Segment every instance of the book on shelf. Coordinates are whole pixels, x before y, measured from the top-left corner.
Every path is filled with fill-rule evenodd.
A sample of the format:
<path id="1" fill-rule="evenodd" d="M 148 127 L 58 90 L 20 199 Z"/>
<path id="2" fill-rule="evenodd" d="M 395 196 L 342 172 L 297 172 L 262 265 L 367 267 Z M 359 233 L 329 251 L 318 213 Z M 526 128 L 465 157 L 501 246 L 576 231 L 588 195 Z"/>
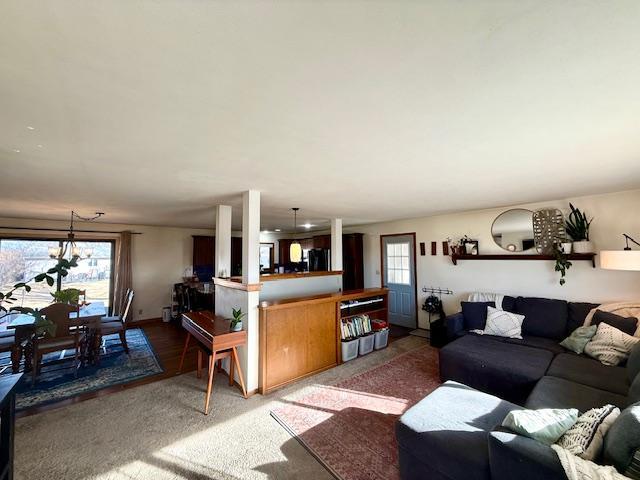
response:
<path id="1" fill-rule="evenodd" d="M 371 320 L 368 315 L 365 314 L 341 320 L 341 339 L 348 341 L 372 333 L 372 327 Z"/>

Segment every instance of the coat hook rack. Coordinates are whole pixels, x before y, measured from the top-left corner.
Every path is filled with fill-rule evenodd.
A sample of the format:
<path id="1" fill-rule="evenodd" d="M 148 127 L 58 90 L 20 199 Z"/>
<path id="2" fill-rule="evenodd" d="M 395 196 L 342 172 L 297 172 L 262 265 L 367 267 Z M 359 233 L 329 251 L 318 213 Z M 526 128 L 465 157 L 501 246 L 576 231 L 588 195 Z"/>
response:
<path id="1" fill-rule="evenodd" d="M 423 293 L 437 294 L 440 295 L 452 295 L 453 291 L 447 288 L 446 289 L 430 287 L 423 287 L 422 290 Z"/>

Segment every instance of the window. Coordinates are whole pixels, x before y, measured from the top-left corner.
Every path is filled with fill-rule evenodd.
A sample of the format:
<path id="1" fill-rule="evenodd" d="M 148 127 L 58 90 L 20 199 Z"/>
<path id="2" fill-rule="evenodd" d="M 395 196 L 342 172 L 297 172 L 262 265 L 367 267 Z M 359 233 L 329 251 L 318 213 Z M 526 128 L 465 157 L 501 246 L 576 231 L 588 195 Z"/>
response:
<path id="1" fill-rule="evenodd" d="M 386 260 L 387 276 L 387 283 L 410 285 L 410 269 L 409 242 L 403 243 L 387 244 Z"/>
<path id="2" fill-rule="evenodd" d="M 32 292 L 19 291 L 14 305 L 35 308 L 41 308 L 51 303 L 52 299 L 51 293 L 66 288 L 75 288 L 86 291 L 87 301 L 103 301 L 108 308 L 110 303 L 112 288 L 111 278 L 113 269 L 114 251 L 114 241 L 77 241 L 76 245 L 84 251 L 89 248 L 93 250 L 91 258 L 79 260 L 77 267 L 71 269 L 68 276 L 63 278 L 56 278 L 56 282 L 51 288 L 45 282 L 32 284 Z M 55 239 L 21 239 L 1 238 L 0 243 L 0 291 L 5 291 L 11 288 L 17 282 L 29 280 L 38 274 L 56 265 L 56 260 L 49 257 L 48 251 L 49 247 L 62 246 L 63 240 Z M 66 256 L 70 259 L 70 251 Z"/>
<path id="3" fill-rule="evenodd" d="M 274 243 L 260 243 L 259 257 L 260 267 L 261 272 L 272 272 L 274 268 Z"/>

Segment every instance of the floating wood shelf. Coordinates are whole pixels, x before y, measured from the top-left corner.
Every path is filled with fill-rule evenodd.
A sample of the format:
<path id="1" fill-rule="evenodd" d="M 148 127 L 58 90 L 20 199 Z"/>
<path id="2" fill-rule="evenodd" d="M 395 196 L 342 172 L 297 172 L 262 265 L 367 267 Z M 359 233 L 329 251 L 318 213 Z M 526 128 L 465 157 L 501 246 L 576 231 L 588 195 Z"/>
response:
<path id="1" fill-rule="evenodd" d="M 482 255 L 456 254 L 452 254 L 451 258 L 454 265 L 457 265 L 458 260 L 547 260 L 545 261 L 555 260 L 555 257 L 551 255 L 531 254 L 488 254 Z M 592 267 L 596 268 L 595 261 L 596 254 L 594 253 L 569 254 L 568 259 L 572 261 L 589 261 L 592 263 Z"/>

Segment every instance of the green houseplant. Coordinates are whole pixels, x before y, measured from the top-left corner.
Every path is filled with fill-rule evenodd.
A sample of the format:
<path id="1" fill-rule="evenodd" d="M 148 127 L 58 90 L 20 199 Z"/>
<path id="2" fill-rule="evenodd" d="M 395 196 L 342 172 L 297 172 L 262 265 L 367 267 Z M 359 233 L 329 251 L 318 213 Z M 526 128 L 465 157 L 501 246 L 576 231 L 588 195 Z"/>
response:
<path id="1" fill-rule="evenodd" d="M 240 308 L 237 309 L 233 308 L 232 311 L 232 319 L 230 323 L 230 327 L 231 331 L 241 331 L 243 327 L 242 319 L 246 316 L 246 312 L 244 314 Z"/>
<path id="2" fill-rule="evenodd" d="M 80 290 L 75 288 L 70 288 L 50 293 L 56 303 L 63 303 L 73 305 L 77 305 L 79 301 Z"/>
<path id="3" fill-rule="evenodd" d="M 5 292 L 0 292 L 0 317 L 12 313 L 18 313 L 28 315 L 35 317 L 36 333 L 41 334 L 47 333 L 50 335 L 55 335 L 55 324 L 49 321 L 42 315 L 38 309 L 13 305 L 18 299 L 15 295 L 20 291 L 30 292 L 32 288 L 30 284 L 45 282 L 51 288 L 55 283 L 55 275 L 66 277 L 70 269 L 77 266 L 78 257 L 75 256 L 70 260 L 59 258 L 56 265 L 28 280 L 14 284 L 11 289 Z"/>
<path id="4" fill-rule="evenodd" d="M 565 278 L 567 270 L 572 266 L 572 263 L 569 261 L 568 256 L 563 250 L 560 244 L 554 244 L 553 254 L 555 259 L 555 271 L 560 273 L 560 278 L 559 283 L 562 287 L 566 282 Z"/>
<path id="5" fill-rule="evenodd" d="M 570 207 L 571 211 L 565 223 L 566 232 L 573 241 L 573 251 L 576 253 L 593 253 L 595 249 L 593 244 L 590 240 L 589 235 L 590 226 L 594 218 L 589 219 L 586 213 L 575 207 L 570 203 Z"/>

